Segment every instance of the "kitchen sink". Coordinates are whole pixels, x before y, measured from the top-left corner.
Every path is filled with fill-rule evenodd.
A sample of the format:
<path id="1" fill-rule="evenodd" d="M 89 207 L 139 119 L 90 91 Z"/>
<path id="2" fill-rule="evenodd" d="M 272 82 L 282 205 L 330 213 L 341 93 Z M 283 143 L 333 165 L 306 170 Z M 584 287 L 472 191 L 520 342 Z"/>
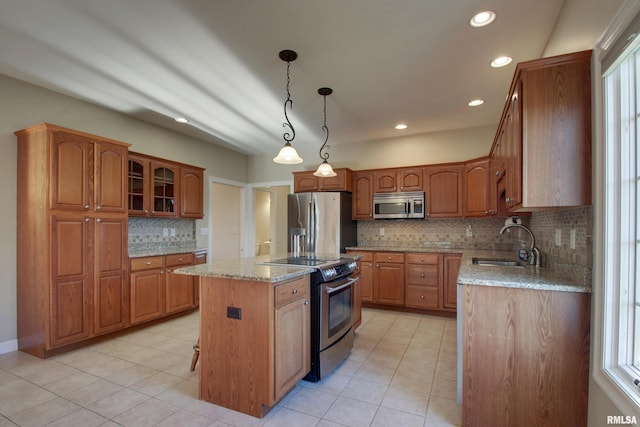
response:
<path id="1" fill-rule="evenodd" d="M 476 265 L 483 266 L 491 266 L 514 267 L 523 267 L 523 264 L 517 261 L 511 260 L 502 259 L 482 258 L 477 258 L 472 258 L 472 263 Z"/>

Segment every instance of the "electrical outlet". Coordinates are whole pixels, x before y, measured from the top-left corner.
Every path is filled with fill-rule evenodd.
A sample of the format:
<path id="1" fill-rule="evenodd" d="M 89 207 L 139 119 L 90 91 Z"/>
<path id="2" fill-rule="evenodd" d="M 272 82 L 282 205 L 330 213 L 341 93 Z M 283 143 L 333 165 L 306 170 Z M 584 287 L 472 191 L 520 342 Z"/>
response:
<path id="1" fill-rule="evenodd" d="M 467 227 L 466 232 L 466 236 L 468 237 L 472 237 L 473 235 L 472 229 L 470 223 Z"/>
<path id="2" fill-rule="evenodd" d="M 380 228 L 379 230 L 379 234 L 380 236 L 384 236 L 385 230 L 384 232 L 384 228 Z"/>
<path id="3" fill-rule="evenodd" d="M 227 317 L 233 319 L 241 320 L 242 318 L 242 309 L 237 307 L 227 306 Z"/>
<path id="4" fill-rule="evenodd" d="M 175 228 L 171 228 L 170 231 L 171 237 L 176 237 L 176 230 Z"/>
<path id="5" fill-rule="evenodd" d="M 205 236 L 209 234 L 209 229 L 204 227 L 200 229 L 200 234 L 201 236 Z"/>
<path id="6" fill-rule="evenodd" d="M 576 229 L 571 229 L 570 232 L 570 249 L 576 249 Z"/>
<path id="7" fill-rule="evenodd" d="M 561 247 L 561 236 L 562 234 L 561 229 L 555 229 L 555 245 L 559 247 L 560 245 Z"/>
<path id="8" fill-rule="evenodd" d="M 168 228 L 163 228 L 163 237 L 167 237 L 169 236 L 169 232 Z"/>

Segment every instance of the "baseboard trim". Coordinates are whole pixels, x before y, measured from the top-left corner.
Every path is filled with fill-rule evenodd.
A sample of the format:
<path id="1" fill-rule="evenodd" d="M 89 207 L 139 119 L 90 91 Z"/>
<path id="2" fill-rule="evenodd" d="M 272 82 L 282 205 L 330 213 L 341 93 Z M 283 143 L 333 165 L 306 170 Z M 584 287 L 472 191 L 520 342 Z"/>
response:
<path id="1" fill-rule="evenodd" d="M 15 340 L 4 341 L 6 342 L 0 342 L 0 354 L 11 353 L 9 352 L 17 351 L 18 349 L 18 343 L 17 339 L 13 339 Z"/>

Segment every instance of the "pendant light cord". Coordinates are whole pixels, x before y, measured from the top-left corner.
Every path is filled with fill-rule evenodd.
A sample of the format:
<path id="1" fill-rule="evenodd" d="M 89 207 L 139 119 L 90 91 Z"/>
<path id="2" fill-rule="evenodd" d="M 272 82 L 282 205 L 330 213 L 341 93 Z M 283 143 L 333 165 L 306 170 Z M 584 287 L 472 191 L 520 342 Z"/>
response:
<path id="1" fill-rule="evenodd" d="M 331 147 L 327 144 L 329 136 L 329 130 L 327 126 L 326 100 L 326 97 L 332 93 L 332 89 L 328 88 L 322 88 L 318 90 L 318 93 L 322 95 L 324 99 L 324 121 L 322 129 L 324 130 L 325 134 L 325 140 L 321 147 L 319 151 L 319 156 L 323 161 L 327 161 L 330 155 L 329 154 L 328 149 Z M 323 154 L 323 150 L 328 150 L 324 152 Z"/>

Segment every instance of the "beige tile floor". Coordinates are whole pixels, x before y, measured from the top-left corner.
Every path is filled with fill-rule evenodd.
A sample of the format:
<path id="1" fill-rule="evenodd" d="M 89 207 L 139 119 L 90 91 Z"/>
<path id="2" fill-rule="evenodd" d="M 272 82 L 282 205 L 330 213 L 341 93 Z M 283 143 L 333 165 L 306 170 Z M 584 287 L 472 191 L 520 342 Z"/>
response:
<path id="1" fill-rule="evenodd" d="M 262 420 L 198 400 L 198 370 L 189 372 L 193 344 L 198 336 L 198 312 L 183 317 L 44 360 L 19 352 L 0 355 L 0 426 L 170 426 L 320 426 L 386 426 L 401 427 L 424 426 L 455 426 L 461 424 L 461 408 L 455 402 L 456 347 L 455 320 L 430 316 L 364 309 L 362 326 L 357 331 L 353 352 L 337 371 L 319 383 L 301 382 Z"/>

